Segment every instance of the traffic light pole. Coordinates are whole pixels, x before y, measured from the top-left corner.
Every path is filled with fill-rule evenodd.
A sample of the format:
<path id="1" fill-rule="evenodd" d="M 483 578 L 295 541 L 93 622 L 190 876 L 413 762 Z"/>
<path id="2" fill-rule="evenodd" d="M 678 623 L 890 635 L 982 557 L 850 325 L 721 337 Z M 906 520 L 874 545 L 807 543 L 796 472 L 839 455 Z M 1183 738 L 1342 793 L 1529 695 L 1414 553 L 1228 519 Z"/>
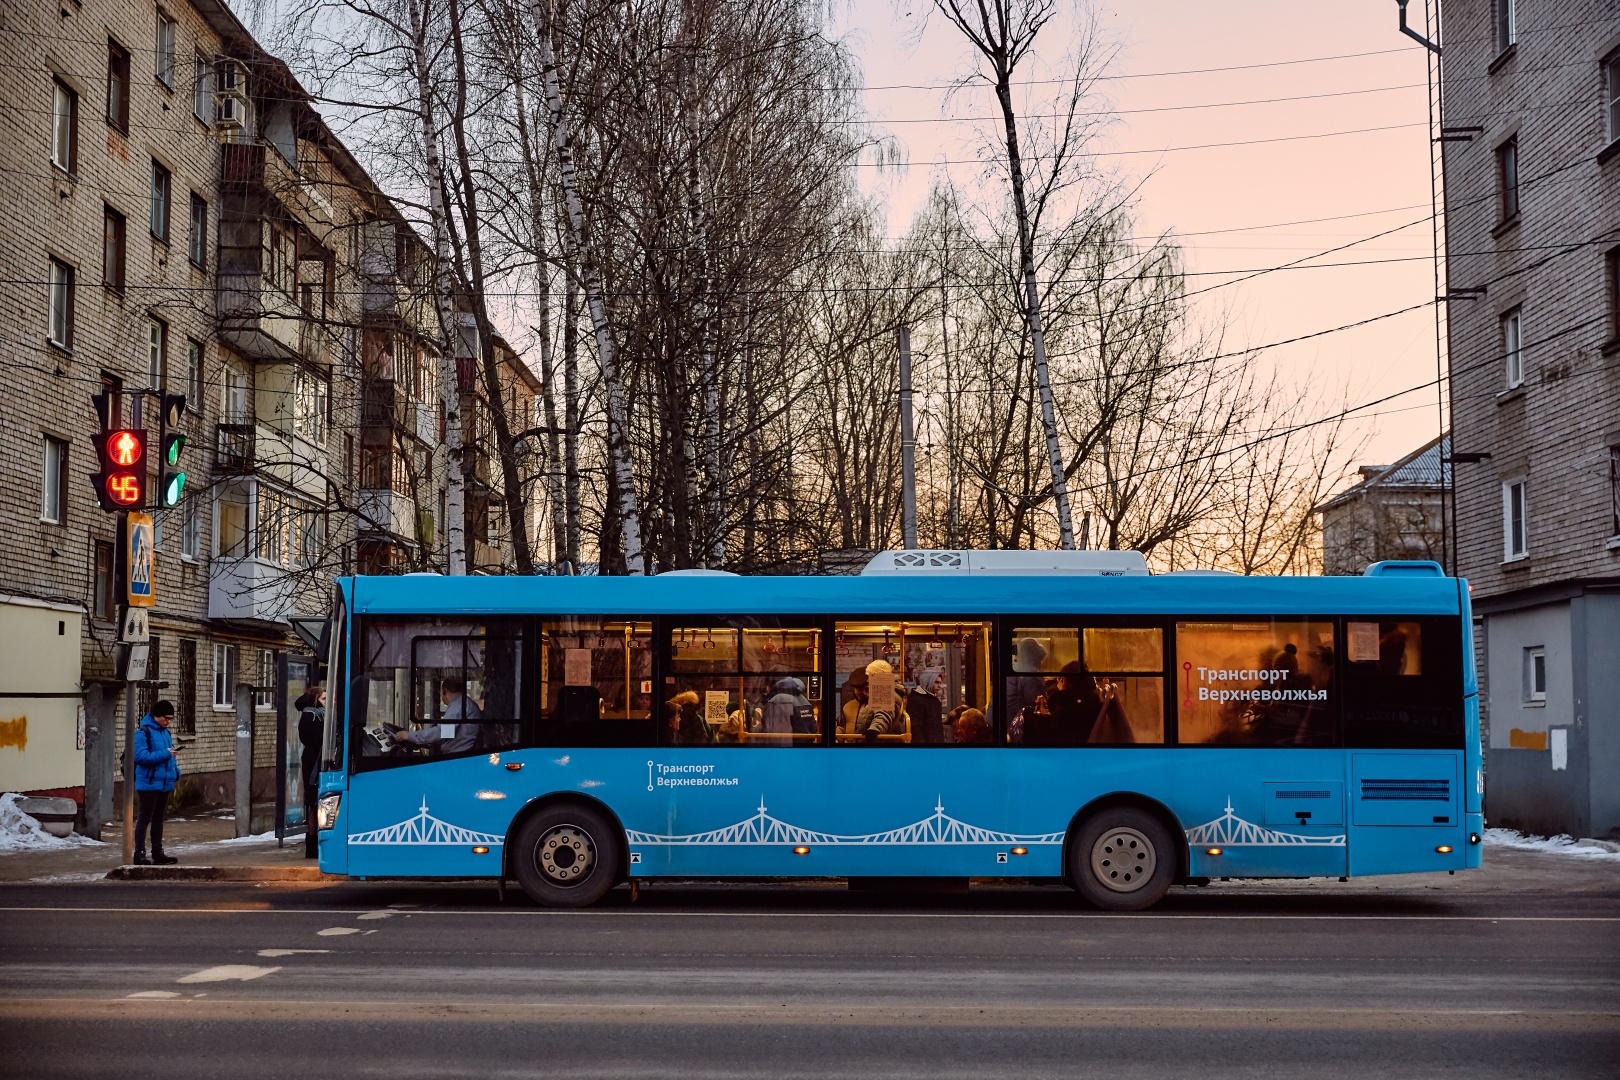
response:
<path id="1" fill-rule="evenodd" d="M 125 685 L 124 730 L 124 752 L 122 760 L 123 785 L 121 803 L 123 823 L 122 848 L 122 865 L 132 864 L 134 851 L 135 807 L 134 783 L 135 779 L 134 742 L 135 734 L 136 682 L 126 678 Z M 132 646 L 122 646 L 128 650 Z"/>

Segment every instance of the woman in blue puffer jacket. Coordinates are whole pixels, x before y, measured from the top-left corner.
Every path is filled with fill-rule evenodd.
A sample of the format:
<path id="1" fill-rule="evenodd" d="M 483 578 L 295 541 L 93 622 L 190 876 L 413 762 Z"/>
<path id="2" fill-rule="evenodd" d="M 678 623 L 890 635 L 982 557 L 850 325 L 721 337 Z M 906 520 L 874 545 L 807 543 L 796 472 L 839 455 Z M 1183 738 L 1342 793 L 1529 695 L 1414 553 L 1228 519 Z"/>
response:
<path id="1" fill-rule="evenodd" d="M 135 766 L 135 790 L 138 806 L 138 813 L 134 837 L 134 863 L 164 865 L 176 863 L 177 858 L 164 854 L 162 840 L 166 805 L 180 775 L 173 739 L 168 729 L 176 710 L 168 700 L 159 700 L 142 720 L 135 734 L 134 758 Z M 152 854 L 149 861 L 145 853 L 145 840 L 149 827 L 151 832 Z"/>

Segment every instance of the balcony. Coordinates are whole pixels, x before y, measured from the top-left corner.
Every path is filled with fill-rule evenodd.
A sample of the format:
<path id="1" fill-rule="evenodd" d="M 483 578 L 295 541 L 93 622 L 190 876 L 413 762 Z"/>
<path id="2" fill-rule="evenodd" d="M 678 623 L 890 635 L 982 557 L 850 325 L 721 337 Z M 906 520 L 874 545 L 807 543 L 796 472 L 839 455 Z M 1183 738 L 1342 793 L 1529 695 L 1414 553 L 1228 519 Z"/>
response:
<path id="1" fill-rule="evenodd" d="M 417 513 L 415 501 L 410 494 L 412 488 L 406 460 L 402 454 L 386 446 L 361 446 L 360 471 L 360 488 L 356 497 L 361 532 L 380 532 L 413 541 L 417 538 Z"/>
<path id="2" fill-rule="evenodd" d="M 278 622 L 295 611 L 296 576 L 287 569 L 270 562 L 250 556 L 233 558 L 216 557 L 210 561 L 208 618 L 215 619 Z"/>
<path id="3" fill-rule="evenodd" d="M 221 423 L 216 426 L 216 439 L 215 474 L 221 476 L 239 475 L 251 472 L 254 466 L 255 442 L 255 426 L 247 423 Z"/>
<path id="4" fill-rule="evenodd" d="M 258 272 L 228 272 L 222 269 L 218 276 L 218 311 L 221 322 L 220 337 L 243 355 L 262 361 L 285 362 L 299 357 L 306 342 L 304 335 L 305 315 L 289 295 L 272 285 Z"/>

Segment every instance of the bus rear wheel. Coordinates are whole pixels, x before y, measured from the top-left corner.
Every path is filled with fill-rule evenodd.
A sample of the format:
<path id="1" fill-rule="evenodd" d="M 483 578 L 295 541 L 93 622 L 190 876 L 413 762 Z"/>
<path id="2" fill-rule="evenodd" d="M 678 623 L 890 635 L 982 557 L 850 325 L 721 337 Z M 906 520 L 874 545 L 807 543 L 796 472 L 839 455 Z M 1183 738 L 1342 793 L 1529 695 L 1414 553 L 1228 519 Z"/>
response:
<path id="1" fill-rule="evenodd" d="M 1109 911 L 1139 911 L 1153 906 L 1166 894 L 1176 875 L 1177 850 L 1170 832 L 1158 818 L 1135 807 L 1111 807 L 1088 817 L 1071 838 L 1067 858 L 1067 874 L 1070 883 L 1092 906 Z"/>
<path id="2" fill-rule="evenodd" d="M 616 829 L 596 810 L 582 804 L 569 803 L 546 807 L 521 825 L 512 843 L 511 868 L 527 896 L 542 906 L 575 908 L 593 905 L 619 881 L 622 865 L 621 847 Z"/>

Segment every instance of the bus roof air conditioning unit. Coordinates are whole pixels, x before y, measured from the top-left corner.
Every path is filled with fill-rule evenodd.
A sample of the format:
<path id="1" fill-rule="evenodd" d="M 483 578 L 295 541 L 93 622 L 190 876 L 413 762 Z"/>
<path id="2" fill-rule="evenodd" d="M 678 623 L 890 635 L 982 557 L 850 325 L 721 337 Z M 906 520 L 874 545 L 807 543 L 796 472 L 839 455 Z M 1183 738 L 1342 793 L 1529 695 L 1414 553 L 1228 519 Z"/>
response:
<path id="1" fill-rule="evenodd" d="M 865 566 L 861 575 L 1041 576 L 1148 576 L 1144 555 L 1137 551 L 976 550 L 902 550 L 877 553 Z"/>

